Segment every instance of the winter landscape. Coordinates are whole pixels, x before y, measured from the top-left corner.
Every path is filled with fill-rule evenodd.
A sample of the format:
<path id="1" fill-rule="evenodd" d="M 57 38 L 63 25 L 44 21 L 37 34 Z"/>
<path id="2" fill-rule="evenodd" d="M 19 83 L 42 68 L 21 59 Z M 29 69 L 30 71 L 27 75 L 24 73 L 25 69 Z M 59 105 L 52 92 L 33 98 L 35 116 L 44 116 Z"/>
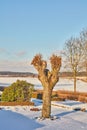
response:
<path id="1" fill-rule="evenodd" d="M 72 101 L 68 100 L 60 102 L 56 101 L 52 101 L 51 103 L 52 107 L 52 111 L 51 114 L 54 118 L 53 120 L 49 119 L 39 119 L 40 115 L 41 117 L 42 100 L 35 99 L 31 99 L 35 104 L 35 106 L 0 106 L 0 130 L 50 130 L 56 129 L 54 130 L 86 130 L 87 128 L 87 103 L 84 103 L 76 101 Z M 1 78 L 0 76 L 0 82 L 3 84 L 10 84 L 14 82 L 18 79 L 22 80 L 26 80 L 29 82 L 34 83 L 35 87 L 35 88 L 39 89 L 38 88 L 42 89 L 41 85 L 38 79 L 36 78 L 20 78 L 14 77 L 16 78 L 10 77 L 6 78 L 8 77 Z M 73 90 L 73 80 L 71 79 L 63 79 L 61 77 L 58 83 L 55 87 L 54 89 L 58 90 L 59 89 L 66 89 Z M 80 80 L 78 80 L 77 83 L 77 87 L 79 91 L 87 92 L 87 83 Z M 31 108 L 39 108 L 40 111 L 31 111 Z M 84 109 L 84 107 L 86 111 L 79 111 L 81 110 L 76 111 L 75 108 L 79 108 Z"/>
<path id="2" fill-rule="evenodd" d="M 87 130 L 87 0 L 82 1 L 76 0 L 1 0 L 0 3 L 0 130 Z"/>

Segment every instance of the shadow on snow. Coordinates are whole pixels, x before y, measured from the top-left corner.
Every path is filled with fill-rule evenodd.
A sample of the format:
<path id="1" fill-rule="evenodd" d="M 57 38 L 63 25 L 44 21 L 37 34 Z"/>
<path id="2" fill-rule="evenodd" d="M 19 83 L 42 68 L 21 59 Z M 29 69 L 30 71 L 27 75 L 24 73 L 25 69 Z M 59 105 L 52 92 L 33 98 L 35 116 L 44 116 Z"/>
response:
<path id="1" fill-rule="evenodd" d="M 36 122 L 36 121 L 26 117 L 18 113 L 13 112 L 9 110 L 1 110 L 0 113 L 0 130 L 36 130 L 34 129 L 42 127 L 44 126 L 40 124 Z"/>

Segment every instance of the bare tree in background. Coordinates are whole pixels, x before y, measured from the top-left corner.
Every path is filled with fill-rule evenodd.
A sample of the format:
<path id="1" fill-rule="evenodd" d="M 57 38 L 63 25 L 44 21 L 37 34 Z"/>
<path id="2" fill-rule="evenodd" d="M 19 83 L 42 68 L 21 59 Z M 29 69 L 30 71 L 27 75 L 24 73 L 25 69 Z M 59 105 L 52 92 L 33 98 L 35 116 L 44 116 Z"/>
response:
<path id="1" fill-rule="evenodd" d="M 58 82 L 59 78 L 59 72 L 61 65 L 61 58 L 59 56 L 53 55 L 50 57 L 51 69 L 53 70 L 49 71 L 47 68 L 47 63 L 44 59 L 43 61 L 41 54 L 37 54 L 33 59 L 31 64 L 33 64 L 33 65 L 36 69 L 38 72 L 38 78 L 41 82 L 43 87 L 43 102 L 42 113 L 42 117 L 46 118 L 50 118 L 51 114 L 50 116 L 51 112 L 51 99 L 52 91 L 57 82 Z"/>
<path id="2" fill-rule="evenodd" d="M 66 69 L 68 69 L 66 70 L 71 69 L 69 70 L 73 72 L 74 84 L 74 92 L 76 92 L 76 77 L 78 72 L 80 71 L 81 67 L 80 62 L 81 64 L 82 56 L 82 52 L 83 54 L 82 49 L 82 45 L 79 39 L 77 38 L 70 38 L 69 40 L 65 42 L 64 54 Z"/>
<path id="3" fill-rule="evenodd" d="M 87 78 L 87 30 L 83 30 L 80 35 L 81 41 L 83 45 L 83 62 L 82 66 L 85 70 L 86 74 L 86 80 Z"/>

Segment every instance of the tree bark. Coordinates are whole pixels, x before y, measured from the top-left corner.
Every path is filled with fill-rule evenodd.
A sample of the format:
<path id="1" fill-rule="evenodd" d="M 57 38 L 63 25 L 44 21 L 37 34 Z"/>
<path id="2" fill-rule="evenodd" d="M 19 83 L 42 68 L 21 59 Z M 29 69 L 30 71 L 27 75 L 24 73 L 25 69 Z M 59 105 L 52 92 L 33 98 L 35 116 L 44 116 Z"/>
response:
<path id="1" fill-rule="evenodd" d="M 86 64 L 86 81 L 87 79 L 87 62 Z"/>
<path id="2" fill-rule="evenodd" d="M 51 112 L 51 98 L 52 92 L 52 88 L 49 87 L 51 86 L 46 86 L 48 87 L 44 87 L 43 94 L 43 102 L 42 113 L 42 117 L 46 118 L 50 118 L 51 114 L 50 116 Z"/>

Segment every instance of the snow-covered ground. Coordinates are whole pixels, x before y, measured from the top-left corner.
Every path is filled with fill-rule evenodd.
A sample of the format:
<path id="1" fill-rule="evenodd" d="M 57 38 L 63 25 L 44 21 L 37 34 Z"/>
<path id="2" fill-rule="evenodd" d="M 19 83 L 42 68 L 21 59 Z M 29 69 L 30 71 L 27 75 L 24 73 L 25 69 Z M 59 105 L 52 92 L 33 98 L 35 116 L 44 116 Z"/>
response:
<path id="1" fill-rule="evenodd" d="M 52 116 L 56 117 L 58 118 L 54 120 L 48 119 L 40 120 L 35 117 L 41 117 L 41 111 L 30 111 L 30 108 L 35 107 L 40 108 L 41 110 L 42 106 L 42 102 L 38 100 L 34 99 L 32 100 L 35 102 L 36 106 L 8 106 L 2 107 L 1 106 L 2 110 L 0 110 L 0 130 L 87 130 L 87 104 L 82 103 L 74 101 L 56 102 L 52 102 Z M 72 110 L 79 105 L 80 108 L 86 108 L 86 110 L 85 112 Z M 65 105 L 64 109 L 61 105 Z M 71 109 L 69 109 L 69 105 L 70 107 Z M 57 105 L 58 103 L 58 107 Z M 60 107 L 59 105 L 60 104 Z"/>
<path id="2" fill-rule="evenodd" d="M 0 106 L 1 109 L 0 110 L 0 130 L 87 130 L 87 108 L 87 103 L 83 103 L 74 101 L 67 101 L 69 100 L 62 102 L 53 102 L 52 100 L 52 114 L 54 117 L 58 117 L 57 119 L 53 120 L 48 119 L 42 120 L 37 119 L 36 117 L 40 117 L 41 115 L 41 111 L 30 111 L 30 108 L 34 107 L 42 109 L 42 101 L 40 100 L 33 99 L 31 100 L 35 102 L 35 106 L 4 106 L 6 107 Z M 25 80 L 29 82 L 34 84 L 36 89 L 43 89 L 39 80 L 35 78 L 23 78 L 17 77 L 19 78 L 11 77 L 0 77 L 0 82 L 1 86 L 5 85 L 6 86 L 14 82 L 18 79 L 21 80 Z M 66 90 L 73 90 L 73 79 L 68 79 L 60 78 L 59 82 L 57 84 L 54 89 L 57 90 L 61 89 Z M 77 82 L 77 91 L 86 92 L 87 92 L 87 83 L 79 80 Z M 86 110 L 85 112 L 79 111 L 75 111 L 75 108 L 79 108 L 84 109 Z"/>
<path id="3" fill-rule="evenodd" d="M 42 86 L 40 82 L 37 78 L 33 78 L 27 77 L 28 78 L 24 77 L 0 77 L 0 85 L 2 86 L 4 86 L 2 85 L 7 86 L 16 81 L 17 79 L 22 80 L 26 80 L 26 81 L 34 84 L 35 85 L 35 89 L 42 89 Z M 54 88 L 54 90 L 73 90 L 74 86 L 73 88 L 74 84 L 73 79 L 64 78 L 60 78 L 59 81 Z M 84 82 L 80 80 L 77 80 L 77 91 L 86 92 L 87 92 L 87 82 Z"/>

